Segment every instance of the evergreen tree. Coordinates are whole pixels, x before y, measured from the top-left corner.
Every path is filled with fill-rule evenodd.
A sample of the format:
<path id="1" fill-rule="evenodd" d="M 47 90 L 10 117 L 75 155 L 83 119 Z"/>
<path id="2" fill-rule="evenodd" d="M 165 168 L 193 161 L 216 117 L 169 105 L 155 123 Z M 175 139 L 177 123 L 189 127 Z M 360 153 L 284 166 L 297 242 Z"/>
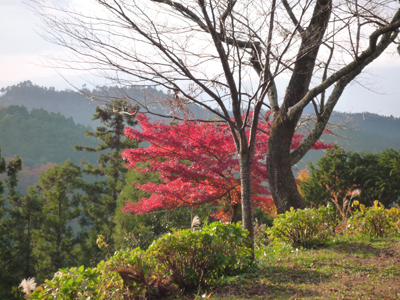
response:
<path id="1" fill-rule="evenodd" d="M 360 193 L 357 199 L 359 202 L 368 206 L 373 206 L 374 200 L 378 200 L 386 206 L 399 203 L 400 183 L 400 152 L 389 149 L 375 154 L 366 152 L 361 153 L 351 152 L 347 152 L 337 146 L 328 150 L 324 156 L 316 162 L 316 166 L 309 164 L 310 171 L 310 177 L 306 180 L 300 183 L 300 188 L 308 204 L 312 206 L 324 205 L 333 199 L 342 207 L 346 200 L 354 199 L 353 191 L 359 189 Z"/>
<path id="2" fill-rule="evenodd" d="M 117 202 L 117 207 L 115 220 L 116 224 L 114 238 L 117 248 L 121 249 L 129 247 L 134 248 L 139 246 L 143 249 L 147 248 L 158 235 L 164 232 L 160 220 L 162 216 L 161 213 L 146 215 L 137 215 L 130 213 L 128 214 L 122 211 L 125 204 L 128 201 L 137 203 L 140 198 L 148 196 L 148 193 L 134 187 L 136 182 L 142 184 L 150 182 L 157 183 L 159 182 L 158 175 L 153 173 L 148 173 L 144 174 L 134 169 L 130 169 L 127 174 L 125 184 L 121 191 L 120 196 Z"/>
<path id="3" fill-rule="evenodd" d="M 114 215 L 117 207 L 117 200 L 125 181 L 125 175 L 127 171 L 125 164 L 120 154 L 123 149 L 130 148 L 137 148 L 138 142 L 125 138 L 124 131 L 125 125 L 133 126 L 136 125 L 135 115 L 138 108 L 131 106 L 126 100 L 116 100 L 111 103 L 104 104 L 104 107 L 97 107 L 93 120 L 98 120 L 105 126 L 97 127 L 96 132 L 90 131 L 85 132 L 87 137 L 96 137 L 99 141 L 97 147 L 74 146 L 76 151 L 99 152 L 99 158 L 96 166 L 84 161 L 84 173 L 91 176 L 96 176 L 97 181 L 85 185 L 83 189 L 87 195 L 83 201 L 82 207 L 85 214 L 85 224 L 91 227 L 91 231 L 87 233 L 86 241 L 86 251 L 89 256 L 93 258 L 92 252 L 95 251 L 97 235 L 102 235 L 109 245 L 113 245 L 112 236 L 115 225 Z M 102 256 L 96 256 L 98 261 Z"/>
<path id="4" fill-rule="evenodd" d="M 23 275 L 19 278 L 27 278 L 35 276 L 35 266 L 36 262 L 32 256 L 32 252 L 34 244 L 33 235 L 34 231 L 39 229 L 41 227 L 43 215 L 42 211 L 43 207 L 43 203 L 39 196 L 36 185 L 36 187 L 30 187 L 25 195 L 19 195 L 10 199 L 11 206 L 9 230 L 14 240 L 14 247 L 17 257 L 19 257 L 18 262 L 18 268 L 14 268 L 21 271 Z"/>
<path id="5" fill-rule="evenodd" d="M 27 278 L 36 277 L 36 261 L 32 254 L 35 242 L 33 233 L 37 230 L 41 228 L 42 215 L 42 202 L 38 196 L 38 192 L 34 187 L 30 187 L 25 195 L 16 193 L 9 197 L 8 201 L 11 207 L 8 212 L 8 218 L 6 219 L 8 239 L 8 249 L 9 257 L 7 261 L 7 266 L 10 271 L 8 278 L 12 280 L 11 288 L 14 296 L 21 294 L 18 286 L 22 279 Z"/>
<path id="6" fill-rule="evenodd" d="M 33 250 L 33 254 L 38 263 L 36 272 L 39 282 L 45 278 L 51 278 L 56 271 L 60 268 L 77 265 L 79 255 L 78 251 L 79 235 L 76 233 L 81 229 L 75 224 L 79 224 L 79 218 L 81 214 L 80 203 L 81 195 L 76 192 L 82 185 L 82 172 L 80 167 L 67 160 L 64 164 L 56 165 L 40 175 L 39 180 L 40 200 L 43 201 L 43 222 L 41 228 L 35 232 L 34 236 L 35 240 L 35 246 Z"/>
<path id="7" fill-rule="evenodd" d="M 23 273 L 21 264 L 23 263 L 23 257 L 21 257 L 21 248 L 19 244 L 23 244 L 27 241 L 18 236 L 19 231 L 14 231 L 13 224 L 12 213 L 10 210 L 10 202 L 18 198 L 18 193 L 16 192 L 17 182 L 17 174 L 21 169 L 22 164 L 20 158 L 16 157 L 7 164 L 4 158 L 1 157 L 1 148 L 0 151 L 0 174 L 6 174 L 6 178 L 0 182 L 0 299 L 13 299 L 19 295 L 17 287 L 18 281 Z"/>

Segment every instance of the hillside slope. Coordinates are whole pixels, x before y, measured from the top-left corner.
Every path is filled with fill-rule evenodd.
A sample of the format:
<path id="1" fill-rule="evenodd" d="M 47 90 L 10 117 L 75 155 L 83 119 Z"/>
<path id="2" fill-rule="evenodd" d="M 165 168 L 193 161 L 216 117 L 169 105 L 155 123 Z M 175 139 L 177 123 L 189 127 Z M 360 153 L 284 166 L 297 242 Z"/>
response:
<path id="1" fill-rule="evenodd" d="M 7 108 L 0 109 L 0 145 L 3 156 L 10 156 L 19 155 L 25 165 L 31 168 L 37 168 L 48 163 L 60 163 L 68 159 L 78 163 L 86 155 L 81 152 L 73 152 L 73 145 L 86 145 L 95 146 L 97 141 L 93 138 L 85 138 L 85 131 L 92 128 L 75 124 L 72 118 L 67 118 L 59 113 L 50 113 L 42 109 L 34 109 L 28 113 L 27 107 L 12 105 Z M 85 158 L 95 163 L 95 155 L 87 155 Z"/>

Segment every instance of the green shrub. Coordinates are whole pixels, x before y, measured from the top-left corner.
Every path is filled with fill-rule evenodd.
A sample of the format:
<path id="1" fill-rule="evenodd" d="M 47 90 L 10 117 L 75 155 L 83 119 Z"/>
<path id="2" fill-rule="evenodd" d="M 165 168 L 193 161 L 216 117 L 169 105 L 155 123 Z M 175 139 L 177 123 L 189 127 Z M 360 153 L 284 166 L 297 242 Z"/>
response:
<path id="1" fill-rule="evenodd" d="M 375 237 L 381 237 L 391 235 L 395 235 L 400 233 L 400 207 L 393 207 L 390 209 L 385 209 L 382 203 L 376 200 L 373 206 L 366 208 L 363 204 L 359 205 L 357 201 L 356 205 L 360 208 L 348 219 L 348 229 L 349 233 L 362 236 Z"/>
<path id="2" fill-rule="evenodd" d="M 291 210 L 283 214 L 281 214 L 275 219 L 272 227 L 267 230 L 268 235 L 272 238 L 276 238 L 290 243 L 294 247 L 301 246 L 306 248 L 310 248 L 323 245 L 327 242 L 332 232 L 333 222 L 333 212 L 331 207 L 327 208 L 322 207 L 318 208 L 312 208 L 301 210 Z"/>
<path id="3" fill-rule="evenodd" d="M 59 271 L 52 280 L 47 280 L 32 294 L 30 299 L 35 300 L 48 300 L 103 299 L 156 299 L 176 293 L 180 290 L 171 282 L 170 276 L 165 271 L 157 273 L 155 267 L 156 264 L 153 258 L 139 248 L 131 250 L 125 250 L 117 252 L 109 260 L 98 263 L 97 268 L 90 268 L 86 269 L 82 266 L 78 268 L 64 269 Z"/>
<path id="4" fill-rule="evenodd" d="M 102 288 L 104 280 L 101 270 L 94 268 L 85 269 L 82 265 L 80 268 L 62 269 L 58 272 L 57 272 L 52 280 L 45 280 L 45 283 L 38 287 L 31 295 L 29 299 L 46 300 L 51 300 L 55 299 L 60 300 L 87 299 L 89 296 L 92 299 L 122 299 L 124 298 L 112 297 L 106 297 L 102 298 L 102 295 L 106 296 Z"/>
<path id="5" fill-rule="evenodd" d="M 189 229 L 178 231 L 165 235 L 150 246 L 148 250 L 162 268 L 169 270 L 173 282 L 178 285 L 181 289 L 191 289 L 196 288 L 200 285 L 224 275 L 233 275 L 245 270 L 252 262 L 252 253 L 249 247 L 247 236 L 249 232 L 241 230 L 241 224 L 223 224 L 216 222 L 203 227 L 201 230 L 193 231 Z"/>
<path id="6" fill-rule="evenodd" d="M 244 271 L 252 265 L 252 252 L 248 246 L 247 231 L 242 231 L 240 224 L 229 224 L 213 223 L 198 230 L 180 230 L 165 235 L 156 241 L 145 251 L 139 248 L 119 251 L 107 260 L 99 263 L 96 268 L 86 268 L 82 267 L 62 270 L 51 280 L 47 280 L 30 296 L 32 300 L 45 300 L 99 299 L 157 299 L 169 295 L 178 293 L 180 288 L 188 291 L 219 277 L 223 275 L 232 275 Z"/>

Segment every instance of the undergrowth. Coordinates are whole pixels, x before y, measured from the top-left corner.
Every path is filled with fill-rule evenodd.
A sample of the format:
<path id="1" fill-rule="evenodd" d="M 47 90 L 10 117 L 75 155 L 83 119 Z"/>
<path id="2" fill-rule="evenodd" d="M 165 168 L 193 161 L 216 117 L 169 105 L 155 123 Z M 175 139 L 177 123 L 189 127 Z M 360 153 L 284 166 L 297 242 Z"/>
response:
<path id="1" fill-rule="evenodd" d="M 290 299 L 282 295 L 291 295 L 297 298 L 330 298 L 345 297 L 349 299 L 364 297 L 368 299 L 377 299 L 384 295 L 382 287 L 378 287 L 371 291 L 365 282 L 374 285 L 373 280 L 380 282 L 394 291 L 388 299 L 400 299 L 400 207 L 386 209 L 379 202 L 375 202 L 373 207 L 366 208 L 355 202 L 356 211 L 348 218 L 336 219 L 332 207 L 321 207 L 317 209 L 292 210 L 275 218 L 272 228 L 267 228 L 263 225 L 255 225 L 255 257 L 253 261 L 247 231 L 241 230 L 241 224 L 231 224 L 213 223 L 198 229 L 176 230 L 155 241 L 145 252 L 139 248 L 118 251 L 107 260 L 102 262 L 95 268 L 86 268 L 82 267 L 59 270 L 52 280 L 47 280 L 31 294 L 29 299 L 125 299 L 205 299 Z M 228 292 L 227 287 L 235 292 Z M 350 291 L 344 287 L 352 287 Z"/>

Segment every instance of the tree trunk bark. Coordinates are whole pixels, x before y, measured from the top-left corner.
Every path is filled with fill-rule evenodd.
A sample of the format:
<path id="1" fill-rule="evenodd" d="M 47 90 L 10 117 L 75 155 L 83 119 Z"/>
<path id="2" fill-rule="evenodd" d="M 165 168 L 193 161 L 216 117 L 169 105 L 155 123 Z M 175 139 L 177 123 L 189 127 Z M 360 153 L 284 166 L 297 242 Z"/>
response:
<path id="1" fill-rule="evenodd" d="M 249 237 L 251 241 L 251 247 L 254 251 L 254 237 L 253 214 L 252 186 L 252 160 L 247 153 L 239 156 L 240 168 L 241 189 L 242 207 L 242 228 L 249 231 Z"/>
<path id="2" fill-rule="evenodd" d="M 305 208 L 305 203 L 298 190 L 292 170 L 290 154 L 290 148 L 297 120 L 292 120 L 284 119 L 280 113 L 273 122 L 271 127 L 269 140 L 268 140 L 267 163 L 267 172 L 269 185 L 271 194 L 277 208 L 278 215 L 279 214 L 286 212 L 292 207 L 295 209 L 301 209 Z"/>
<path id="3" fill-rule="evenodd" d="M 232 212 L 231 223 L 237 223 L 237 217 L 239 206 L 239 204 L 235 204 L 231 206 L 232 208 Z"/>
<path id="4" fill-rule="evenodd" d="M 306 29 L 301 29 L 301 35 L 302 41 L 293 70 L 292 76 L 288 85 L 284 99 L 279 111 L 273 111 L 274 115 L 274 119 L 271 127 L 267 155 L 267 173 L 271 194 L 277 208 L 278 214 L 283 213 L 291 208 L 305 208 L 305 204 L 297 189 L 297 186 L 292 172 L 291 165 L 290 148 L 293 135 L 295 132 L 296 125 L 302 113 L 302 107 L 290 115 L 289 110 L 298 103 L 308 92 L 319 49 L 323 41 L 323 37 L 329 22 L 332 6 L 332 0 L 317 0 L 314 9 L 313 15 Z"/>

